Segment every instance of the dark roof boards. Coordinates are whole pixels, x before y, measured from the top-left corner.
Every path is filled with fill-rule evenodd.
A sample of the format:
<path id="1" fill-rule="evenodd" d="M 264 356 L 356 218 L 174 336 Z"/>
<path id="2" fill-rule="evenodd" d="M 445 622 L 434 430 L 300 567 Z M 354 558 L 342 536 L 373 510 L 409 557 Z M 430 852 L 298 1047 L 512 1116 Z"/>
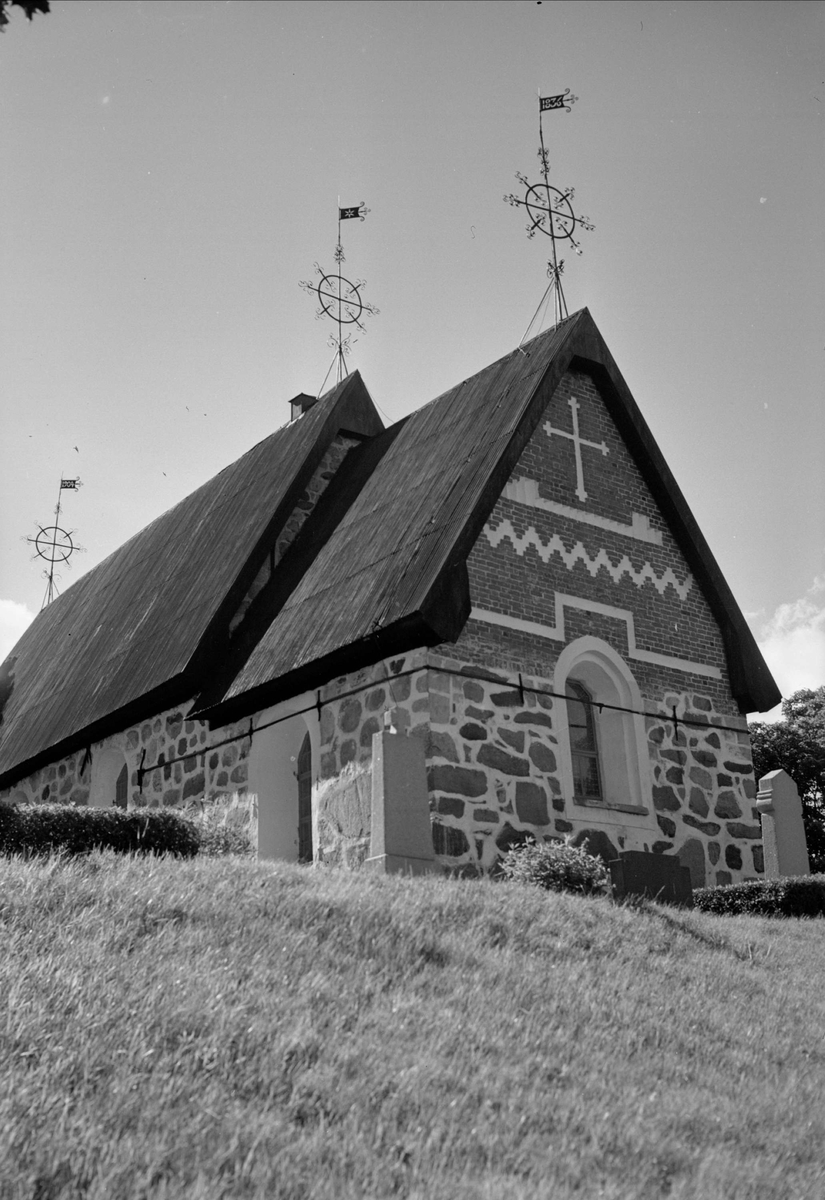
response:
<path id="1" fill-rule="evenodd" d="M 571 367 L 590 371 L 722 629 L 733 692 L 742 711 L 765 711 L 780 695 L 724 578 L 589 313 L 583 310 L 384 431 L 358 374 L 351 376 L 294 422 L 275 433 L 124 545 L 44 610 L 14 649 L 10 690 L 0 674 L 0 704 L 6 695 L 0 726 L 0 785 L 6 785 L 49 760 L 199 692 L 198 708 L 216 724 L 240 716 L 393 651 L 455 639 L 469 613 L 465 560 L 563 374 Z M 260 566 L 262 556 L 339 428 L 365 439 L 349 455 L 253 610 L 240 639 L 229 640 L 228 623 Z"/>

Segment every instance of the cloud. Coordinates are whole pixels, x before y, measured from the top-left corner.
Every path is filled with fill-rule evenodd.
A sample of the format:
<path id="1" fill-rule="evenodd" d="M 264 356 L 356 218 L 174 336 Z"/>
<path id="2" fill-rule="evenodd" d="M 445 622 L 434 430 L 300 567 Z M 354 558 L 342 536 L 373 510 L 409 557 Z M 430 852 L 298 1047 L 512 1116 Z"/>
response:
<path id="1" fill-rule="evenodd" d="M 825 574 L 817 577 L 806 593 L 798 600 L 778 606 L 773 616 L 756 632 L 757 641 L 784 698 L 803 688 L 817 688 L 825 683 Z M 778 708 L 759 716 L 758 720 L 774 720 L 782 718 Z"/>
<path id="2" fill-rule="evenodd" d="M 0 599 L 0 662 L 4 661 L 16 643 L 36 616 L 23 604 L 12 600 Z"/>

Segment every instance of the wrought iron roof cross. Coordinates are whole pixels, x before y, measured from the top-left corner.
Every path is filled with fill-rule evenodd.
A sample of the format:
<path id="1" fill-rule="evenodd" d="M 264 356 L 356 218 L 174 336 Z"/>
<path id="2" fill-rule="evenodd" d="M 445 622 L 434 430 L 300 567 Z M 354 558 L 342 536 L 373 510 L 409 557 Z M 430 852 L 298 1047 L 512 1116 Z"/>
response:
<path id="1" fill-rule="evenodd" d="M 39 526 L 37 535 L 23 539 L 36 548 L 33 557 L 40 557 L 47 565 L 43 572 L 43 576 L 47 581 L 47 588 L 41 607 L 41 611 L 51 603 L 58 593 L 57 582 L 61 577 L 55 571 L 56 564 L 66 564 L 69 568 L 71 555 L 76 552 L 83 552 L 84 548 L 73 541 L 74 530 L 67 530 L 59 525 L 63 490 L 78 490 L 83 484 L 79 478 L 69 479 L 61 476 L 58 499 L 56 507 L 54 525 Z"/>
<path id="2" fill-rule="evenodd" d="M 301 281 L 300 286 L 307 292 L 316 296 L 319 302 L 316 319 L 326 315 L 336 323 L 337 328 L 327 342 L 335 349 L 335 354 L 319 391 L 320 396 L 333 368 L 337 369 L 337 384 L 348 374 L 346 358 L 351 349 L 351 333 L 344 334 L 344 326 L 353 325 L 362 332 L 367 332 L 361 318 L 379 314 L 378 308 L 362 298 L 360 293 L 367 281 L 359 279 L 352 281 L 342 275 L 340 269 L 345 260 L 341 234 L 341 221 L 349 219 L 364 220 L 369 211 L 364 202 L 357 206 L 341 207 L 339 201 L 338 212 L 338 238 L 334 253 L 338 271 L 326 273 L 318 263 L 314 264 L 316 273 L 320 278 L 319 282 Z"/>
<path id="3" fill-rule="evenodd" d="M 524 174 L 517 172 L 516 177 L 526 190 L 522 197 L 511 193 L 504 196 L 506 202 L 525 209 L 529 218 L 527 229 L 528 238 L 533 238 L 538 231 L 550 237 L 551 245 L 551 256 L 547 266 L 547 274 L 550 280 L 540 303 L 522 339 L 522 344 L 551 293 L 554 301 L 554 325 L 569 314 L 562 286 L 564 262 L 559 256 L 557 244 L 568 242 L 577 254 L 582 254 L 576 235 L 579 228 L 590 231 L 595 228 L 586 216 L 575 216 L 571 202 L 575 195 L 573 187 L 561 190 L 549 184 L 550 163 L 543 136 L 542 117 L 544 112 L 563 110 L 569 113 L 577 98 L 567 88 L 562 94 L 539 98 L 539 128 L 540 146 L 538 154 L 543 182 L 532 185 Z"/>

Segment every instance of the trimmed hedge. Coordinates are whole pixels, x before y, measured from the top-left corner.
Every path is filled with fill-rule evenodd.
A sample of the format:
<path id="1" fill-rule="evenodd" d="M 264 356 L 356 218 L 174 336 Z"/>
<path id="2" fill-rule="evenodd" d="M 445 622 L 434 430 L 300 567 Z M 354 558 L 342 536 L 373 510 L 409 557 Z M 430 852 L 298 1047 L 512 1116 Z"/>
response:
<path id="1" fill-rule="evenodd" d="M 746 914 L 785 917 L 805 917 L 825 916 L 825 875 L 816 875 L 762 880 L 695 890 L 693 894 L 695 907 L 703 911 L 720 915 Z"/>
<path id="2" fill-rule="evenodd" d="M 126 811 L 114 808 L 98 809 L 65 805 L 38 805 L 14 806 L 0 805 L 0 854 L 45 855 L 59 850 L 71 854 L 82 854 L 98 848 L 108 848 L 120 853 L 171 854 L 180 857 L 192 857 L 198 853 L 200 842 L 197 830 L 188 822 L 173 812 L 162 810 L 138 810 Z"/>

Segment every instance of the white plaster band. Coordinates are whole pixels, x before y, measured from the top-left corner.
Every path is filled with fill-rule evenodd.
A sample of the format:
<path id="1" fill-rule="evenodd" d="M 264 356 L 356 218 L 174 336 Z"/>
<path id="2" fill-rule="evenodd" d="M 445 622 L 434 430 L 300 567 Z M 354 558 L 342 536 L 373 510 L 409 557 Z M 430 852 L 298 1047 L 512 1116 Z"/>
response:
<path id="1" fill-rule="evenodd" d="M 564 607 L 594 612 L 626 623 L 629 658 L 715 679 L 721 679 L 721 672 L 717 667 L 641 649 L 636 646 L 634 617 L 632 612 L 597 602 L 556 592 L 555 601 L 555 626 L 544 625 L 505 614 L 474 607 L 471 611 L 471 618 L 553 640 L 563 642 L 568 640 L 565 632 Z"/>
<path id="2" fill-rule="evenodd" d="M 519 477 L 508 482 L 502 494 L 504 498 L 572 520 L 626 536 L 636 540 L 656 545 L 662 545 L 662 532 L 652 528 L 648 519 L 644 514 L 632 512 L 630 524 L 624 524 L 598 514 L 576 509 L 556 501 L 548 500 L 540 496 L 538 482 L 525 477 Z"/>

